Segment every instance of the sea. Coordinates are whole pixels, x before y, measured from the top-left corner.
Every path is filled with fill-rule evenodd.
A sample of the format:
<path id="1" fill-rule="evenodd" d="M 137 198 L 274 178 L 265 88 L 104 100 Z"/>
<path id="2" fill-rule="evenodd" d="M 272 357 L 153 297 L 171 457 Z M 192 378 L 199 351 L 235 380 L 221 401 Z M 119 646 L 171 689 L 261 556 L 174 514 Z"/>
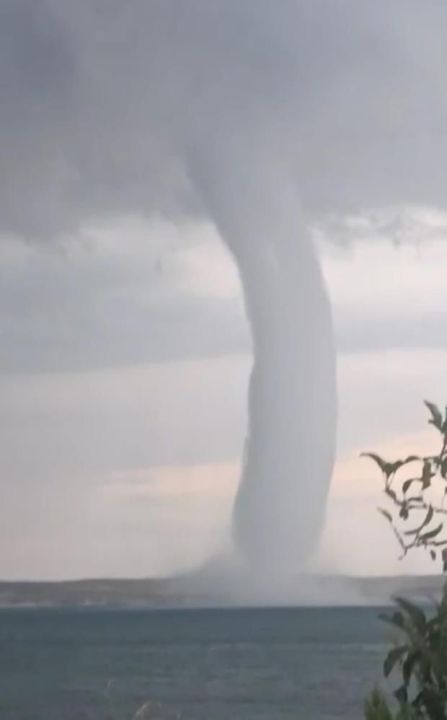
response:
<path id="1" fill-rule="evenodd" d="M 390 641 L 388 627 L 378 618 L 379 608 L 295 608 L 176 610 L 6 609 L 0 611 L 0 720 L 304 720 L 362 720 L 364 698 L 381 678 L 381 666 Z"/>

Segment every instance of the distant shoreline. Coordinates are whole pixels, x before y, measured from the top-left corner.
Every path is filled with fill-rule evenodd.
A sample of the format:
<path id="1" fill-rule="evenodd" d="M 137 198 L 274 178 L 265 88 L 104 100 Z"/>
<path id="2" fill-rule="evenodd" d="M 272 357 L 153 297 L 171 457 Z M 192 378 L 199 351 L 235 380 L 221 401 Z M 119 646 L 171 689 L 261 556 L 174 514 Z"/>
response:
<path id="1" fill-rule="evenodd" d="M 296 582 L 296 589 L 292 582 L 285 599 L 272 597 L 259 598 L 254 594 L 227 592 L 222 584 L 219 588 L 197 583 L 194 575 L 175 578 L 133 579 L 97 579 L 47 582 L 31 581 L 0 581 L 0 609 L 50 609 L 67 608 L 131 610 L 184 609 L 206 609 L 231 607 L 336 607 L 387 606 L 397 594 L 429 603 L 438 599 L 445 581 L 445 576 L 404 576 L 359 578 L 344 576 L 311 576 Z"/>

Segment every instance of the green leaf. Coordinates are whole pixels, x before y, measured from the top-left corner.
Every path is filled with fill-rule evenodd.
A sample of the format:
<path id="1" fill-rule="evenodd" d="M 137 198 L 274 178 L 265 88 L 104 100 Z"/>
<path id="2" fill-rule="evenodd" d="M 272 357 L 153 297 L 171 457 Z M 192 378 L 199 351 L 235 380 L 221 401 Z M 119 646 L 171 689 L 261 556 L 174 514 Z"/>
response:
<path id="1" fill-rule="evenodd" d="M 379 507 L 377 511 L 381 514 L 391 523 L 393 522 L 393 519 L 391 513 L 385 509 Z"/>
<path id="2" fill-rule="evenodd" d="M 430 523 L 434 515 L 434 510 L 432 506 L 429 506 L 427 513 L 422 523 L 416 528 L 404 532 L 405 536 L 418 536 L 422 529 Z"/>
<path id="3" fill-rule="evenodd" d="M 424 611 L 420 607 L 404 598 L 399 598 L 396 599 L 397 605 L 406 613 L 411 620 L 414 626 L 419 630 L 424 631 L 426 624 L 426 617 Z"/>
<path id="4" fill-rule="evenodd" d="M 409 653 L 402 666 L 402 674 L 404 681 L 405 685 L 408 686 L 410 682 L 413 673 L 414 667 L 420 657 L 420 650 L 418 649 Z"/>
<path id="5" fill-rule="evenodd" d="M 441 555 L 443 564 L 443 572 L 447 572 L 447 548 L 444 548 Z"/>
<path id="6" fill-rule="evenodd" d="M 386 487 L 385 489 L 385 493 L 396 503 L 398 502 L 398 499 L 396 494 L 394 490 L 393 491 L 390 487 Z"/>
<path id="7" fill-rule="evenodd" d="M 402 491 L 404 495 L 406 494 L 415 480 L 414 477 L 413 479 L 409 479 L 404 482 L 402 486 Z"/>
<path id="8" fill-rule="evenodd" d="M 445 712 L 445 701 L 438 689 L 425 685 L 421 692 L 422 699 L 421 706 L 423 706 L 426 711 L 426 717 L 430 718 L 430 720 L 445 720 L 446 717 Z"/>
<path id="9" fill-rule="evenodd" d="M 431 465 L 429 461 L 425 461 L 423 467 L 421 480 L 422 482 L 422 489 L 424 490 L 430 487 L 431 481 L 434 474 L 431 469 Z"/>
<path id="10" fill-rule="evenodd" d="M 421 458 L 414 455 L 412 455 L 402 460 L 398 460 L 393 463 L 389 463 L 388 466 L 389 474 L 393 474 L 406 465 L 416 461 L 420 462 Z"/>
<path id="11" fill-rule="evenodd" d="M 427 532 L 420 536 L 420 541 L 425 543 L 430 540 L 434 539 L 442 530 L 445 524 L 441 523 L 440 524 L 440 525 L 433 529 Z"/>
<path id="12" fill-rule="evenodd" d="M 401 630 L 405 629 L 405 619 L 403 614 L 399 611 L 395 611 L 392 615 L 379 614 L 379 618 L 383 621 L 396 627 Z"/>
<path id="13" fill-rule="evenodd" d="M 434 425 L 438 430 L 442 431 L 443 419 L 442 414 L 439 409 L 435 404 L 428 401 L 423 401 L 430 412 L 431 416 L 429 423 Z"/>
<path id="14" fill-rule="evenodd" d="M 365 720 L 393 720 L 393 716 L 389 708 L 386 700 L 382 693 L 377 689 L 375 689 L 365 703 Z"/>
<path id="15" fill-rule="evenodd" d="M 427 514 L 421 526 L 421 529 L 426 526 L 430 523 L 434 515 L 434 510 L 432 506 L 430 505 L 428 509 Z"/>
<path id="16" fill-rule="evenodd" d="M 415 495 L 417 496 L 412 496 L 408 498 L 407 499 L 408 502 L 414 503 L 418 502 L 419 503 L 423 503 L 423 496 L 421 495 Z"/>
<path id="17" fill-rule="evenodd" d="M 387 677 L 390 675 L 396 664 L 408 650 L 408 645 L 403 645 L 392 649 L 388 654 L 384 662 L 383 669 L 384 676 Z"/>
<path id="18" fill-rule="evenodd" d="M 404 684 L 397 689 L 394 694 L 395 697 L 400 704 L 405 705 L 408 701 L 408 694 L 406 685 Z"/>
<path id="19" fill-rule="evenodd" d="M 362 453 L 360 457 L 365 457 L 370 459 L 374 461 L 378 466 L 383 473 L 388 477 L 391 473 L 392 465 L 386 461 L 378 455 L 374 453 Z"/>
<path id="20" fill-rule="evenodd" d="M 402 464 L 405 465 L 416 461 L 420 461 L 422 459 L 418 456 L 414 455 L 410 455 L 402 461 Z"/>

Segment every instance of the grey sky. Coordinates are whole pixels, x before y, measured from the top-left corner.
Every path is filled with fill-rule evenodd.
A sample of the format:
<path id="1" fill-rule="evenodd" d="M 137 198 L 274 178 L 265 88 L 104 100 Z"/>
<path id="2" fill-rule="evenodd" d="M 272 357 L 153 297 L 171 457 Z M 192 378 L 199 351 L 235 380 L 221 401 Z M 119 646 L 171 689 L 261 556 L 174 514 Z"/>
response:
<path id="1" fill-rule="evenodd" d="M 319 228 L 324 266 L 332 296 L 340 363 L 341 420 L 339 450 L 341 457 L 364 445 L 417 430 L 423 419 L 416 411 L 425 391 L 446 397 L 442 370 L 445 347 L 445 189 L 447 185 L 447 102 L 445 92 L 447 8 L 437 0 L 371 3 L 365 0 L 279 0 L 189 0 L 130 0 L 0 0 L 0 249 L 0 367 L 1 405 L 0 475 L 4 515 L 0 528 L 0 576 L 56 576 L 88 574 L 141 574 L 171 570 L 204 558 L 208 541 L 221 542 L 231 494 L 220 496 L 196 478 L 197 500 L 184 499 L 177 469 L 169 505 L 160 479 L 142 512 L 132 494 L 102 501 L 104 488 L 133 484 L 133 473 L 151 469 L 236 464 L 243 444 L 250 341 L 236 269 L 215 232 L 198 188 L 218 165 L 240 174 L 248 162 L 283 170 L 293 179 L 304 220 Z M 171 540 L 176 528 L 190 538 L 182 555 Z M 371 570 L 384 568 L 381 552 Z M 397 370 L 407 356 L 407 376 Z M 383 382 L 387 399 L 377 401 Z"/>
<path id="2" fill-rule="evenodd" d="M 447 103 L 443 89 L 447 51 L 444 43 L 447 8 L 437 0 L 371 3 L 366 0 L 325 1 L 282 0 L 274 5 L 266 0 L 245 0 L 237 3 L 224 0 L 164 1 L 123 3 L 107 0 L 3 0 L 1 7 L 1 81 L 4 111 L 0 122 L 0 150 L 2 158 L 1 229 L 42 237 L 74 230 L 93 219 L 135 212 L 198 211 L 202 202 L 195 189 L 195 175 L 209 172 L 213 163 L 231 163 L 233 173 L 254 156 L 262 142 L 267 162 L 289 164 L 297 179 L 301 201 L 308 211 L 347 205 L 376 206 L 399 203 L 444 204 Z"/>
<path id="3" fill-rule="evenodd" d="M 137 364 L 120 362 L 121 326 L 112 322 L 104 341 L 101 295 L 104 291 L 103 272 L 90 281 L 88 318 L 96 318 L 86 328 L 78 319 L 75 284 L 79 282 L 79 304 L 84 302 L 83 274 L 74 272 L 72 311 L 64 305 L 65 283 L 55 282 L 48 305 L 42 303 L 39 291 L 25 306 L 17 301 L 13 325 L 20 340 L 4 342 L 11 367 L 0 378 L 2 405 L 0 414 L 1 442 L 0 470 L 3 502 L 0 566 L 5 577 L 55 577 L 104 574 L 148 574 L 188 566 L 203 559 L 225 536 L 234 485 L 219 473 L 218 465 L 238 462 L 245 433 L 245 398 L 250 360 L 247 328 L 240 308 L 241 297 L 233 267 L 213 236 L 208 246 L 199 243 L 192 254 L 183 254 L 173 278 L 162 274 L 154 315 L 136 312 L 135 295 L 150 296 L 152 286 L 138 283 L 123 261 L 107 291 L 119 289 L 122 302 L 133 318 L 142 341 L 127 348 Z M 439 334 L 429 329 L 446 323 L 440 316 L 446 297 L 443 270 L 447 256 L 444 243 L 424 243 L 422 250 L 410 245 L 400 249 L 382 241 L 326 254 L 325 269 L 331 288 L 337 324 L 351 351 L 342 348 L 339 359 L 340 393 L 339 458 L 346 457 L 424 428 L 423 396 L 442 401 L 446 395 L 445 350 L 438 354 Z M 338 499 L 337 483 L 328 509 L 335 538 L 340 537 L 339 528 L 354 522 L 349 507 L 357 502 L 365 533 L 374 530 L 378 543 L 367 570 L 373 572 L 398 570 L 390 564 L 390 546 L 382 527 L 375 527 L 375 497 L 357 498 Z M 165 316 L 174 299 L 183 332 L 164 326 L 165 348 L 174 348 L 170 358 L 152 363 L 151 317 Z M 27 249 L 27 287 L 42 273 L 42 263 L 61 263 L 73 272 L 76 263 L 65 256 L 46 256 Z M 332 541 L 329 567 L 361 571 L 361 560 L 342 546 L 338 557 Z M 149 472 L 166 473 L 146 499 L 135 498 L 135 474 L 142 474 L 149 489 L 154 483 L 146 477 Z M 49 330 L 44 343 L 40 342 L 26 310 L 38 306 Z M 242 334 L 241 343 L 229 336 L 219 350 L 223 316 L 230 320 L 232 309 L 236 308 L 234 324 Z M 80 353 L 73 359 L 61 340 L 61 327 L 70 327 Z M 205 466 L 203 484 L 191 480 L 189 468 Z M 107 257 L 112 258 L 117 237 L 106 232 Z M 412 319 L 420 310 L 425 318 L 416 337 Z M 197 344 L 191 357 L 191 333 Z M 42 357 L 46 357 L 47 371 L 42 373 Z M 177 538 L 186 536 L 180 552 Z M 55 314 L 66 321 L 58 324 L 52 318 Z M 6 274 L 7 263 L 2 257 L 2 272 Z M 119 476 L 119 495 L 114 491 Z M 135 270 L 142 267 L 139 255 Z M 5 338 L 4 318 L 0 328 Z"/>
<path id="4" fill-rule="evenodd" d="M 88 232 L 75 244 L 51 250 L 4 239 L 0 277 L 0 368 L 3 373 L 79 371 L 130 365 L 200 359 L 250 351 L 250 340 L 236 268 L 211 226 L 189 226 L 183 230 L 167 224 L 130 220 Z M 418 245 L 409 230 L 399 246 L 393 245 L 391 233 L 376 235 L 373 229 L 363 230 L 359 247 L 347 240 L 347 249 L 322 246 L 333 298 L 337 338 L 340 352 L 353 352 L 392 348 L 446 348 L 444 272 L 444 227 L 432 234 L 428 218 L 425 225 L 415 219 L 410 226 L 423 243 Z"/>

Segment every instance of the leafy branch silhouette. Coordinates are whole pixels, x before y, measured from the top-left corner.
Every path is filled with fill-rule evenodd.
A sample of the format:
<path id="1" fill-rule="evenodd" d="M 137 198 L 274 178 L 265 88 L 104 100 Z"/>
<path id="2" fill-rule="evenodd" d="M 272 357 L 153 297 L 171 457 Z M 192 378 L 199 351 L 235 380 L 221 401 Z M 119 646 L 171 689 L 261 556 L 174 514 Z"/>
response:
<path id="1" fill-rule="evenodd" d="M 377 688 L 365 702 L 365 720 L 447 720 L 447 582 L 439 602 L 428 615 L 425 607 L 401 598 L 395 598 L 396 610 L 390 615 L 381 616 L 398 632 L 398 644 L 391 648 L 385 659 L 383 669 L 385 677 L 400 677 L 398 688 L 394 692 L 394 706 L 390 704 L 382 691 Z M 414 455 L 390 463 L 375 453 L 363 454 L 378 466 L 384 479 L 384 490 L 387 506 L 378 509 L 391 527 L 402 551 L 402 557 L 412 550 L 421 548 L 430 554 L 433 561 L 439 561 L 445 574 L 447 569 L 447 510 L 445 503 L 447 492 L 447 408 L 443 414 L 434 403 L 426 401 L 430 423 L 438 433 L 439 450 L 436 454 L 423 457 Z"/>
<path id="2" fill-rule="evenodd" d="M 434 427 L 439 437 L 439 452 L 429 456 L 422 456 L 413 455 L 390 462 L 375 453 L 362 453 L 362 457 L 372 460 L 381 471 L 384 482 L 384 491 L 389 507 L 381 507 L 377 509 L 390 525 L 401 549 L 401 558 L 405 557 L 409 551 L 418 548 L 426 549 L 433 561 L 441 559 L 443 571 L 447 573 L 447 536 L 445 529 L 447 510 L 445 504 L 447 497 L 447 406 L 443 414 L 433 402 L 424 401 L 429 413 L 428 423 Z"/>

